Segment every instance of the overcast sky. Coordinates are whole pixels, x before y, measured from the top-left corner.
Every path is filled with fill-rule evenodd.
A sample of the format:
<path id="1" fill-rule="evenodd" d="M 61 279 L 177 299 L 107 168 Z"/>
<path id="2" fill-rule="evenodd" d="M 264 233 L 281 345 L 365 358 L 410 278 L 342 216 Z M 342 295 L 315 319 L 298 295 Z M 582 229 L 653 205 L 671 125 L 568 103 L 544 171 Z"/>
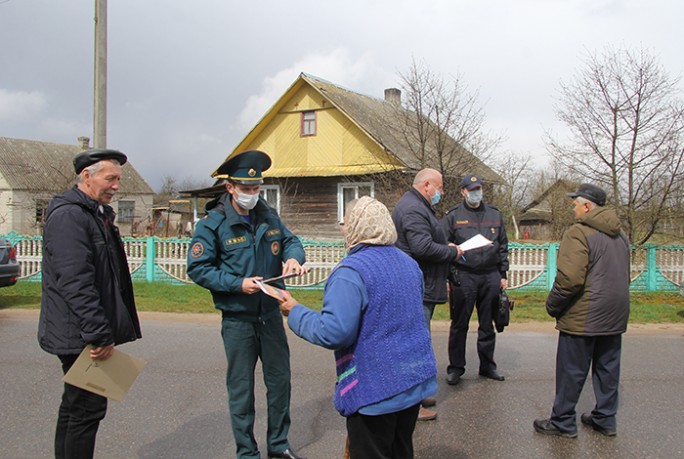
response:
<path id="1" fill-rule="evenodd" d="M 236 1 L 224 0 L 113 0 L 108 2 L 108 147 L 121 150 L 156 191 L 166 175 L 181 180 L 207 180 L 210 174 L 303 71 L 368 96 L 382 98 L 385 88 L 400 86 L 399 72 L 405 73 L 413 61 L 422 62 L 434 73 L 446 79 L 459 74 L 472 91 L 477 91 L 487 116 L 487 128 L 508 138 L 499 150 L 530 154 L 544 165 L 543 130 L 561 131 L 553 110 L 561 81 L 568 81 L 578 72 L 587 53 L 601 53 L 607 47 L 648 50 L 674 79 L 684 73 L 682 54 L 684 2 L 677 0 L 375 0 L 319 1 L 285 0 Z M 0 0 L 0 136 L 72 144 L 83 134 L 92 138 L 93 84 L 94 0 Z"/>

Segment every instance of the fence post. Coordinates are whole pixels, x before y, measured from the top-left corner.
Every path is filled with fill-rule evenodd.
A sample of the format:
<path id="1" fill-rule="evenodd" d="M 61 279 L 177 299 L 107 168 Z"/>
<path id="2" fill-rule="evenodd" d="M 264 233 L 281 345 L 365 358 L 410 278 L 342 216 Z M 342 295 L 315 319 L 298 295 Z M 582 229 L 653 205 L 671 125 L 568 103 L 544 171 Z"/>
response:
<path id="1" fill-rule="evenodd" d="M 548 248 L 547 265 L 547 290 L 549 291 L 552 289 L 555 279 L 557 271 L 557 254 L 559 246 L 559 243 L 550 243 Z"/>
<path id="2" fill-rule="evenodd" d="M 146 267 L 146 282 L 154 282 L 155 278 L 154 273 L 156 248 L 155 247 L 155 242 L 154 237 L 148 236 L 146 241 L 146 257 L 145 261 Z"/>
<path id="3" fill-rule="evenodd" d="M 657 291 L 657 279 L 656 256 L 656 247 L 653 245 L 649 245 L 647 250 L 646 267 L 647 274 L 646 281 L 646 291 Z"/>

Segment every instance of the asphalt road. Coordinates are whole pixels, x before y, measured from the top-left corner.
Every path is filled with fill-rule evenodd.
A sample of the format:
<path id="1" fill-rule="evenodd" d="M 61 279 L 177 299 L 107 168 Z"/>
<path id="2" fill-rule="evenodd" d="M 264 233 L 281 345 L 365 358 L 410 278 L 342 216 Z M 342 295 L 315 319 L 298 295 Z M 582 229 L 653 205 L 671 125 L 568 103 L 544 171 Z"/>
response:
<path id="1" fill-rule="evenodd" d="M 553 398 L 556 334 L 550 324 L 511 327 L 498 337 L 496 359 L 507 380 L 499 383 L 477 377 L 476 333 L 469 334 L 467 371 L 460 386 L 450 387 L 445 382 L 447 330 L 444 324 L 433 324 L 433 339 L 439 367 L 438 420 L 419 424 L 414 435 L 416 458 L 547 458 L 551 457 L 656 458 L 684 457 L 684 327 L 631 328 L 624 338 L 618 437 L 607 438 L 580 425 L 578 439 L 547 437 L 533 432 L 532 420 L 549 415 Z M 109 459 L 150 458 L 234 458 L 234 445 L 229 427 L 225 386 L 225 361 L 217 316 L 187 316 L 142 314 L 143 340 L 119 347 L 149 362 L 124 401 L 110 402 L 108 414 L 99 430 L 96 457 Z M 33 311 L 0 310 L 0 410 L 2 421 L 0 432 L 0 458 L 51 458 L 56 413 L 61 392 L 61 373 L 57 358 L 40 351 L 36 341 L 37 313 Z M 293 377 L 291 445 L 310 459 L 341 458 L 346 435 L 344 420 L 334 410 L 331 399 L 335 375 L 331 352 L 311 345 L 290 334 Z M 265 403 L 263 384 L 258 384 L 256 436 L 265 458 Z M 594 401 L 589 380 L 578 406 L 578 413 L 590 411 Z"/>

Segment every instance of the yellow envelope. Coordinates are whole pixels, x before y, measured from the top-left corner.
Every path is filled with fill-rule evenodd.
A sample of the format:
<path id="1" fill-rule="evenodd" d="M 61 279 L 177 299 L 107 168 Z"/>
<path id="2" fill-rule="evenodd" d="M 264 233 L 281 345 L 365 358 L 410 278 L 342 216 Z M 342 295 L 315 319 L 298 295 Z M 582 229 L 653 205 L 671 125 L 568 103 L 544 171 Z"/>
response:
<path id="1" fill-rule="evenodd" d="M 116 349 L 110 358 L 103 360 L 90 360 L 89 351 L 94 347 L 88 344 L 63 378 L 64 382 L 99 395 L 118 401 L 122 400 L 146 364 L 146 362 Z"/>

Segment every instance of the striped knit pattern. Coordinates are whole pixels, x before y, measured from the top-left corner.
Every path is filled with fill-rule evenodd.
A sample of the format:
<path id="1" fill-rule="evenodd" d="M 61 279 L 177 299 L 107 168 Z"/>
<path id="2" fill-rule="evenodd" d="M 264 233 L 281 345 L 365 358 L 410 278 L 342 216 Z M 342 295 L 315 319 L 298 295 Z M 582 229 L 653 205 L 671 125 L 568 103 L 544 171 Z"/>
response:
<path id="1" fill-rule="evenodd" d="M 358 338 L 354 345 L 335 352 L 338 379 L 334 399 L 336 409 L 345 417 L 356 412 L 362 407 L 384 400 L 407 390 L 427 380 L 436 374 L 436 365 L 429 334 L 424 318 L 422 302 L 422 274 L 416 262 L 394 246 L 365 246 L 342 261 L 341 265 L 349 267 L 358 272 L 363 281 L 369 297 L 369 305 L 362 318 Z"/>

